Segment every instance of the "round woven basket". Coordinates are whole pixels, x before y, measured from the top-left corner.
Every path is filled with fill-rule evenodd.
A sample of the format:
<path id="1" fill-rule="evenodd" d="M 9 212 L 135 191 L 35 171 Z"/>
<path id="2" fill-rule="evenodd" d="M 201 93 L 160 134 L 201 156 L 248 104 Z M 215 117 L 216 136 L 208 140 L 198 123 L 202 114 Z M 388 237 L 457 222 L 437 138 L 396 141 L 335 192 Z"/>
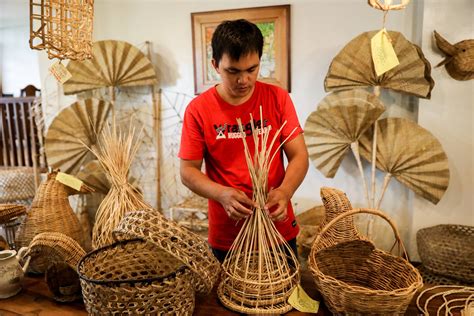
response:
<path id="1" fill-rule="evenodd" d="M 474 282 L 474 226 L 458 225 L 449 225 L 439 225 L 422 229 L 417 232 L 417 241 L 418 251 L 422 262 L 425 267 L 432 272 L 441 275 L 451 278 L 470 283 Z"/>
<path id="2" fill-rule="evenodd" d="M 423 285 L 421 274 L 405 259 L 377 249 L 372 242 L 359 238 L 339 242 L 328 235 L 336 236 L 337 232 L 331 231 L 338 222 L 349 216 L 362 213 L 373 214 L 381 217 L 387 221 L 393 229 L 398 247 L 400 253 L 406 254 L 397 229 L 392 221 L 380 211 L 369 209 L 356 209 L 339 214 L 325 226 L 314 242 L 309 258 L 309 266 L 319 290 L 324 298 L 326 304 L 333 313 L 372 315 L 403 315 L 414 295 Z M 353 226 L 343 230 L 355 230 Z M 352 221 L 345 221 L 352 225 Z"/>
<path id="3" fill-rule="evenodd" d="M 181 315 L 192 315 L 194 308 L 194 292 L 192 271 L 176 258 L 151 244 L 139 239 L 133 239 L 119 242 L 94 250 L 81 259 L 78 265 L 78 270 L 85 304 L 87 311 L 90 315 L 148 315 L 152 314 Z"/>
<path id="4" fill-rule="evenodd" d="M 0 204 L 0 224 L 4 224 L 7 223 L 13 219 L 26 213 L 26 208 L 24 205 L 10 204 Z"/>

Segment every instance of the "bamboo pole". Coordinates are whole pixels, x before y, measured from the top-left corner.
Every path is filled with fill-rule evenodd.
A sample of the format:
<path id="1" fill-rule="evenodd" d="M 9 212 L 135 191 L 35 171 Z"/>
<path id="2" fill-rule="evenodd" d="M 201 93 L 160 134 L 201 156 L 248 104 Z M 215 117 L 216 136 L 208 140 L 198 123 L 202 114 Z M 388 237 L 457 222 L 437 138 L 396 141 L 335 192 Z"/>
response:
<path id="1" fill-rule="evenodd" d="M 384 178 L 384 181 L 382 190 L 381 195 L 378 201 L 376 209 L 380 209 L 380 206 L 385 193 L 392 176 L 390 173 L 387 173 Z"/>
<path id="2" fill-rule="evenodd" d="M 363 182 L 364 192 L 367 204 L 370 205 L 370 203 L 367 183 L 364 175 L 364 171 L 362 165 L 359 152 L 359 145 L 358 141 L 354 141 L 356 142 L 351 143 L 351 149 L 353 153 L 356 160 L 362 181 Z"/>
<path id="3" fill-rule="evenodd" d="M 111 104 L 112 114 L 112 120 L 115 124 L 116 121 L 115 106 L 116 97 L 115 88 L 114 86 L 110 86 L 109 89 L 109 95 Z"/>

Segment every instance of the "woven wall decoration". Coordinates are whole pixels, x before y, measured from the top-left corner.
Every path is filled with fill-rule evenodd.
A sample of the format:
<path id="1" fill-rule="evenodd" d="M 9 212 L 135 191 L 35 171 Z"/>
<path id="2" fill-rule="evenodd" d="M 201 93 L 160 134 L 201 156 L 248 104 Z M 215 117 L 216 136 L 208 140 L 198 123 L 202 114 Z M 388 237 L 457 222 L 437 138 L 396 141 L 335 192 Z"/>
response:
<path id="1" fill-rule="evenodd" d="M 434 35 L 437 47 L 446 55 L 446 58 L 435 67 L 444 66 L 452 78 L 462 81 L 466 80 L 470 80 L 474 78 L 474 39 L 464 40 L 455 44 L 451 44 L 438 33 L 434 30 Z"/>
<path id="2" fill-rule="evenodd" d="M 136 47 L 126 42 L 110 40 L 95 42 L 92 49 L 92 57 L 90 60 L 78 61 L 71 61 L 67 66 L 68 71 L 72 74 L 72 78 L 67 81 L 63 86 L 65 95 L 68 95 L 104 87 L 133 86 L 147 86 L 157 84 L 156 74 L 152 64 L 148 58 Z"/>
<path id="3" fill-rule="evenodd" d="M 387 173 L 385 179 L 384 184 L 377 208 L 379 210 L 380 203 L 388 183 L 392 176 L 419 195 L 435 204 L 437 204 L 448 187 L 450 174 L 447 157 L 440 143 L 431 133 L 414 122 L 403 118 L 386 118 L 378 121 L 377 135 L 376 164 L 377 168 Z M 360 143 L 361 154 L 367 161 L 372 161 L 372 138 L 373 130 L 369 129 L 361 138 Z"/>
<path id="4" fill-rule="evenodd" d="M 420 48 L 409 41 L 399 32 L 392 31 L 388 31 L 391 41 L 400 63 L 398 66 L 378 77 L 375 72 L 371 52 L 371 38 L 379 31 L 372 31 L 362 33 L 350 41 L 336 56 L 333 60 L 326 76 L 324 85 L 327 92 L 332 91 L 344 90 L 372 86 L 379 86 L 399 92 L 429 99 L 431 91 L 434 86 L 434 82 L 431 76 L 431 65 L 425 58 Z"/>
<path id="5" fill-rule="evenodd" d="M 98 141 L 97 136 L 102 130 L 105 125 L 108 114 L 110 110 L 110 103 L 96 99 L 87 99 L 76 102 L 64 109 L 55 117 L 48 130 L 45 141 L 45 151 L 49 164 L 55 168 L 59 168 L 62 172 L 76 174 L 81 166 L 95 158 L 84 145 L 95 148 Z"/>
<path id="6" fill-rule="evenodd" d="M 368 4 L 374 8 L 380 10 L 384 11 L 395 10 L 401 10 L 403 9 L 409 4 L 410 0 L 401 0 L 399 4 L 385 4 L 389 2 L 389 1 L 372 0 L 368 0 Z"/>
<path id="7" fill-rule="evenodd" d="M 30 38 L 29 42 L 32 49 L 42 50 L 46 50 L 50 59 L 55 58 L 77 60 L 83 60 L 91 57 L 92 45 L 93 17 L 93 10 L 94 0 L 30 0 Z"/>

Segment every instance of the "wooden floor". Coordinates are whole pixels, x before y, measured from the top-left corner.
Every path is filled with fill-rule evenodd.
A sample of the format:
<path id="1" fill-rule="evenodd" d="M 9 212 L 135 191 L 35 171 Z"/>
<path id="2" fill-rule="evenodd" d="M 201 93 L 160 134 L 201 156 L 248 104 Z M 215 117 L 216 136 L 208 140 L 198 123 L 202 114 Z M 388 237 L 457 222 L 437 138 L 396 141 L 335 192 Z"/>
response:
<path id="1" fill-rule="evenodd" d="M 8 299 L 0 300 L 0 316 L 26 315 L 31 316 L 73 316 L 87 315 L 84 306 L 82 302 L 71 303 L 65 304 L 54 301 L 41 276 L 27 276 L 24 281 L 24 286 L 22 291 L 17 295 Z M 220 303 L 214 290 L 212 293 L 206 296 L 197 296 L 194 315 L 217 316 L 240 315 L 227 309 Z M 310 274 L 307 270 L 303 270 L 302 275 L 302 286 L 311 297 L 315 299 L 321 300 L 316 290 Z M 419 315 L 415 302 L 412 302 L 407 311 L 406 315 Z M 321 302 L 320 310 L 317 315 L 323 316 L 331 314 Z M 293 310 L 286 314 L 290 316 L 303 315 L 316 315 L 314 314 L 303 313 Z M 437 315 L 434 311 L 433 315 Z"/>

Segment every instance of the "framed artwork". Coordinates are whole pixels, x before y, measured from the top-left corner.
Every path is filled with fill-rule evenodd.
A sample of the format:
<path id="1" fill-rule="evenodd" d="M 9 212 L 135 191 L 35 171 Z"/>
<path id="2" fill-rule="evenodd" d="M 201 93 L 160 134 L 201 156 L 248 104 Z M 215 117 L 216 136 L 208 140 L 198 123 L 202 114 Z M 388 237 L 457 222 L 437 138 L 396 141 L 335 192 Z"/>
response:
<path id="1" fill-rule="evenodd" d="M 194 76 L 195 94 L 199 94 L 211 87 L 219 82 L 219 77 L 211 63 L 212 57 L 212 51 L 211 42 L 213 33 L 216 27 L 223 21 L 227 20 L 246 19 L 256 24 L 262 32 L 264 39 L 264 44 L 260 67 L 259 80 L 265 82 L 277 85 L 291 92 L 290 82 L 290 5 L 281 5 L 277 6 L 273 6 L 239 9 L 215 11 L 191 13 L 193 48 Z"/>

